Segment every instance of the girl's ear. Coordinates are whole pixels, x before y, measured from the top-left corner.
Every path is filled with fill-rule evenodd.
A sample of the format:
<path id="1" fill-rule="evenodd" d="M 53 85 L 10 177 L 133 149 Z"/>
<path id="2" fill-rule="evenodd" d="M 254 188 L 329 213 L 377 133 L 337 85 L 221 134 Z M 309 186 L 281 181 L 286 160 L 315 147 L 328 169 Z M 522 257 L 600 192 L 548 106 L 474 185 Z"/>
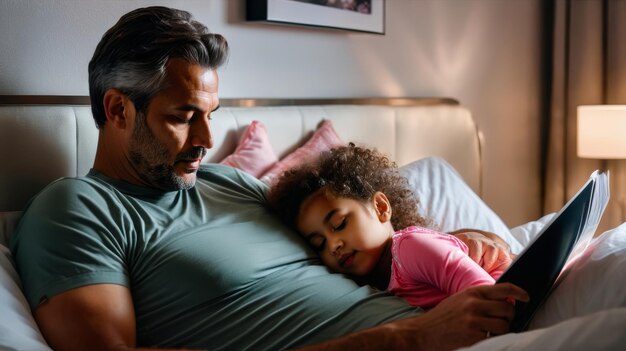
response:
<path id="1" fill-rule="evenodd" d="M 372 199 L 373 203 L 377 216 L 381 223 L 384 223 L 390 221 L 392 213 L 392 209 L 390 203 L 390 202 L 385 194 L 381 192 L 376 192 Z"/>

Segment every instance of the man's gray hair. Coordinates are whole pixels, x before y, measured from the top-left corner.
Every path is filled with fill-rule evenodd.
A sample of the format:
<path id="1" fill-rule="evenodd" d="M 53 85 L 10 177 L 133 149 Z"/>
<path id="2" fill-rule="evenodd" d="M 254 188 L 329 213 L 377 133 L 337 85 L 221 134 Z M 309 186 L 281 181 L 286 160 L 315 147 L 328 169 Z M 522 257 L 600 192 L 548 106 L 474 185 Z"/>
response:
<path id="1" fill-rule="evenodd" d="M 165 88 L 166 65 L 170 58 L 178 58 L 212 69 L 216 69 L 223 64 L 228 55 L 228 45 L 226 39 L 221 35 L 209 32 L 206 26 L 194 20 L 189 12 L 163 7 L 148 7 L 134 10 L 121 17 L 118 22 L 105 33 L 99 43 L 89 64 L 89 85 L 92 113 L 98 128 L 102 128 L 106 122 L 103 100 L 105 92 L 114 87 L 129 96 L 139 113 L 145 114 L 150 101 L 159 92 Z"/>

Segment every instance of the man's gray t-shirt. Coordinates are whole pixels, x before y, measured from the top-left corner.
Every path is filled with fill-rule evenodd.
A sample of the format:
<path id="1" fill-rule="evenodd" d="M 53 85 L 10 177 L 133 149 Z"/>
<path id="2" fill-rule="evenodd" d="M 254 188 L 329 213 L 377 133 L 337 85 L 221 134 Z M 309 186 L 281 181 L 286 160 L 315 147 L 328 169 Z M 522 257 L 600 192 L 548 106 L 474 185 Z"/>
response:
<path id="1" fill-rule="evenodd" d="M 284 349 L 329 339 L 388 321 L 420 314 L 421 310 L 409 306 L 399 298 L 358 285 L 341 275 L 329 273 L 298 235 L 285 227 L 265 207 L 265 186 L 247 174 L 222 165 L 202 165 L 196 186 L 189 190 L 165 192 L 115 181 L 93 170 L 87 177 L 62 179 L 51 184 L 29 204 L 14 235 L 11 246 L 29 304 L 34 308 L 43 300 L 70 289 L 91 284 L 108 283 L 124 285 L 131 290 L 136 314 L 138 346 L 197 347 L 238 350 Z"/>

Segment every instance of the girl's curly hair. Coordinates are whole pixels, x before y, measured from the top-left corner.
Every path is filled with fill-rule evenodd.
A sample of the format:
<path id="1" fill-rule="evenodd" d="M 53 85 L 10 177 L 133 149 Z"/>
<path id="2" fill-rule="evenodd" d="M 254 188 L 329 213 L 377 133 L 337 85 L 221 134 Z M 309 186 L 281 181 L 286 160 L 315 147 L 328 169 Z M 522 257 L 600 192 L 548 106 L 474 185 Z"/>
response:
<path id="1" fill-rule="evenodd" d="M 418 215 L 418 201 L 409 187 L 407 179 L 400 174 L 396 164 L 383 154 L 373 149 L 369 149 L 350 144 L 334 148 L 321 154 L 317 160 L 294 169 L 286 171 L 282 174 L 268 195 L 270 206 L 289 226 L 296 229 L 296 221 L 302 204 L 308 197 L 322 189 L 336 196 L 354 199 L 363 202 L 370 200 L 377 191 L 384 193 L 390 201 L 392 212 L 391 223 L 395 231 L 414 225 L 428 227 L 432 222 Z"/>

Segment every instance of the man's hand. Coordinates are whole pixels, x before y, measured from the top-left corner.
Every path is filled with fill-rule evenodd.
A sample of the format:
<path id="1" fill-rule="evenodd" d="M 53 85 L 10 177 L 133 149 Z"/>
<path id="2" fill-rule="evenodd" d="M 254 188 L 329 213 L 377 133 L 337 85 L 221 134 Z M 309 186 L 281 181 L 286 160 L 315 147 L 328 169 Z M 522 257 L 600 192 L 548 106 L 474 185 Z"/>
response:
<path id="1" fill-rule="evenodd" d="M 468 254 L 470 258 L 479 264 L 486 272 L 500 271 L 504 271 L 510 264 L 515 257 L 511 252 L 508 244 L 496 234 L 480 230 L 472 229 L 461 229 L 448 233 L 456 236 L 466 244 L 469 250 Z"/>
<path id="2" fill-rule="evenodd" d="M 520 288 L 509 283 L 502 283 L 491 286 L 476 286 L 460 292 L 444 300 L 438 305 L 423 316 L 426 321 L 423 331 L 422 336 L 428 338 L 425 343 L 426 349 L 441 350 L 455 349 L 459 347 L 471 345 L 490 336 L 501 335 L 509 332 L 509 325 L 514 316 L 514 305 L 506 301 L 517 300 L 527 302 L 529 298 L 527 293 Z"/>

